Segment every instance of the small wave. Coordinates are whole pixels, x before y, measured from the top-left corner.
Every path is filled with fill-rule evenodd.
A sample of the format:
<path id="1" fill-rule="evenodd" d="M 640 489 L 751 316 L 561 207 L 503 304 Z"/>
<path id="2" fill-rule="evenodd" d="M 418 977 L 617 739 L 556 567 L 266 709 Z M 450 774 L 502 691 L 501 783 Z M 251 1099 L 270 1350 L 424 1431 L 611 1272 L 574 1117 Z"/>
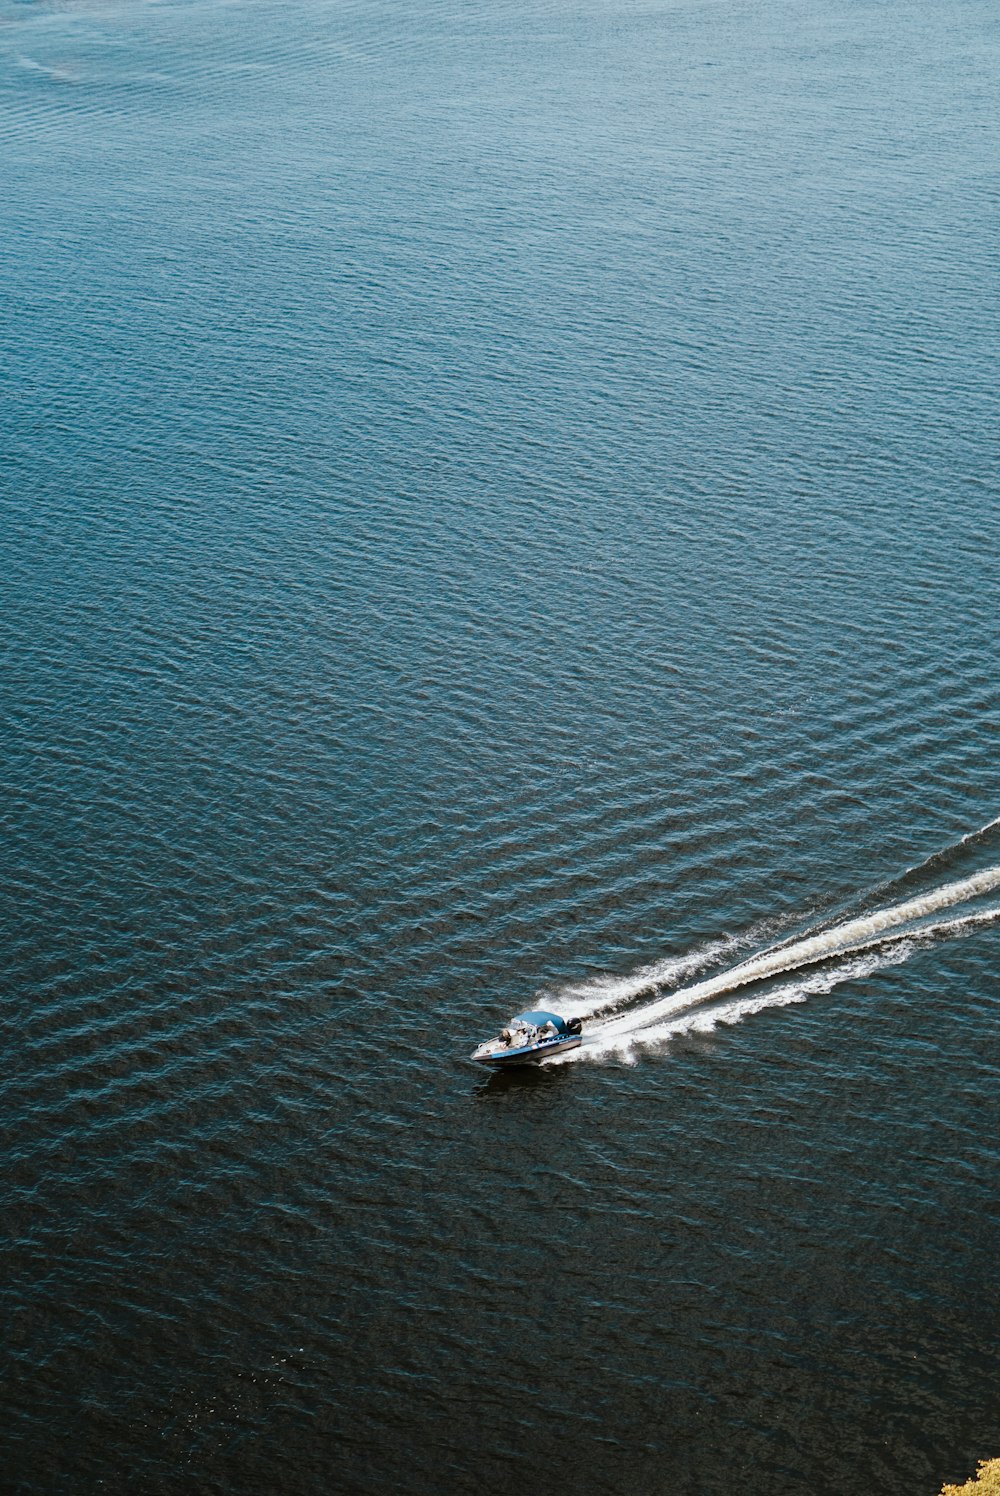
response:
<path id="1" fill-rule="evenodd" d="M 75 83 L 80 81 L 80 74 L 76 71 L 63 66 L 57 66 L 46 64 L 23 54 L 18 54 L 16 60 L 18 66 L 24 70 L 37 73 L 58 83 Z"/>

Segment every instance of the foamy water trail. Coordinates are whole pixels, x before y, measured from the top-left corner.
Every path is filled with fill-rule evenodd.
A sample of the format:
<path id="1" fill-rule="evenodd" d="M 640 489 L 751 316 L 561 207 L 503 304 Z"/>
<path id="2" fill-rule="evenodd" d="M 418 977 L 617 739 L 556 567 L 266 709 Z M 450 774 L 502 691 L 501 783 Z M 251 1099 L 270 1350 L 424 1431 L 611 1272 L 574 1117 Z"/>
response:
<path id="1" fill-rule="evenodd" d="M 889 895 L 893 890 L 904 891 L 906 886 L 935 872 L 942 873 L 969 849 L 990 838 L 991 834 L 1000 829 L 1000 815 L 976 829 L 967 833 L 956 841 L 939 848 L 908 868 L 901 874 L 881 880 L 850 901 L 853 905 L 870 904 L 878 895 Z M 847 912 L 845 907 L 841 912 L 833 911 L 830 918 L 822 920 L 822 927 L 830 927 L 840 921 L 841 916 Z"/>
<path id="2" fill-rule="evenodd" d="M 579 984 L 569 984 L 553 992 L 539 994 L 564 1016 L 585 1018 L 612 1011 L 646 993 L 677 982 L 702 970 L 715 962 L 718 957 L 737 950 L 746 942 L 727 935 L 716 939 L 682 956 L 662 959 L 620 976 L 611 975 L 595 977 Z"/>
<path id="3" fill-rule="evenodd" d="M 567 1017 L 591 1018 L 616 1011 L 639 997 L 665 987 L 676 989 L 679 982 L 717 963 L 720 958 L 777 935 L 782 925 L 789 921 L 765 920 L 739 935 L 724 935 L 680 956 L 664 958 L 622 975 L 601 975 L 552 990 L 542 989 L 536 995 L 539 1006 L 550 1006 Z M 880 892 L 887 892 L 951 861 L 969 846 L 978 843 L 1000 827 L 999 816 L 950 845 L 934 852 L 899 876 L 881 882 L 850 901 L 855 906 L 864 899 L 867 903 Z M 782 951 L 787 956 L 799 950 L 804 939 L 830 938 L 872 918 L 891 917 L 894 921 L 917 900 L 911 900 L 887 910 L 846 922 L 835 912 L 824 918 L 813 937 L 792 936 L 776 941 L 765 954 L 770 956 Z M 926 897 L 933 899 L 941 895 L 947 903 L 928 905 L 928 911 L 972 895 L 954 893 L 963 886 L 954 883 Z M 743 968 L 738 966 L 727 973 L 727 980 Z M 916 915 L 901 915 L 903 922 Z M 797 921 L 800 927 L 808 912 Z"/>
<path id="4" fill-rule="evenodd" d="M 702 982 L 673 991 L 663 997 L 603 1023 L 587 1035 L 583 1046 L 565 1057 L 565 1061 L 594 1058 L 612 1051 L 629 1052 L 635 1045 L 659 1042 L 676 1034 L 733 1022 L 767 1007 L 783 1005 L 905 959 L 918 943 L 955 934 L 1000 919 L 1000 906 L 928 923 L 927 916 L 987 894 L 1000 886 L 1000 867 L 995 867 L 882 910 L 844 922 L 831 929 L 767 951 Z M 710 1000 L 738 991 L 741 987 L 839 957 L 846 958 L 836 966 L 757 996 L 740 998 L 720 1006 Z"/>
<path id="5" fill-rule="evenodd" d="M 638 1050 L 664 1044 L 690 1033 L 708 1033 L 719 1027 L 732 1026 L 764 1010 L 805 1002 L 811 996 L 825 994 L 843 982 L 862 979 L 878 970 L 904 962 L 914 949 L 914 937 L 901 935 L 891 947 L 856 955 L 836 967 L 815 971 L 759 995 L 742 995 L 716 1004 L 689 1006 L 673 1016 L 637 1030 L 610 1034 L 596 1033 L 579 1049 L 557 1058 L 553 1063 L 581 1061 L 613 1057 L 633 1062 Z"/>
<path id="6" fill-rule="evenodd" d="M 718 993 L 729 991 L 751 982 L 765 979 L 868 944 L 887 932 L 912 923 L 940 910 L 985 894 L 1000 886 L 1000 867 L 995 867 L 896 905 L 850 920 L 817 934 L 760 954 L 716 976 L 609 1022 L 606 1029 L 641 1027 L 671 1011 L 677 999 L 683 997 L 687 1003 L 701 1002 Z"/>

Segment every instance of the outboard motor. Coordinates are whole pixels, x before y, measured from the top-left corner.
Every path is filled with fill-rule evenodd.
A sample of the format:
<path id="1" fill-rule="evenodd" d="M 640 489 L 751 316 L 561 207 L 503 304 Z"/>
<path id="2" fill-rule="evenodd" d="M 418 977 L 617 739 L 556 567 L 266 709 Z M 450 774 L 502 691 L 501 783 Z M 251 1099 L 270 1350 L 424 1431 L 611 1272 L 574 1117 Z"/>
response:
<path id="1" fill-rule="evenodd" d="M 574 1035 L 579 1035 L 582 1031 L 582 1022 L 579 1017 L 575 1017 L 568 1020 L 566 1024 L 567 1033 Z"/>

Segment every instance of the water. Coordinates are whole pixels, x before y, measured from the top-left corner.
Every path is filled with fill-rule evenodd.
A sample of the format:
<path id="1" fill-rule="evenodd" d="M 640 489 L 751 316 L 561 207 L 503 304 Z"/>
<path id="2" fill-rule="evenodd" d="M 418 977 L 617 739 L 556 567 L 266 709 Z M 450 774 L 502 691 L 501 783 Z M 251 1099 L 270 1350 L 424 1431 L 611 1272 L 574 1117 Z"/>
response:
<path id="1" fill-rule="evenodd" d="M 0 685 L 4 1075 L 3 1484 L 14 1492 L 639 1492 L 929 1496 L 998 1449 L 997 1173 L 998 681 L 996 18 L 983 0 L 881 6 L 864 0 L 521 3 L 0 3 L 0 243 L 4 261 Z M 588 1016 L 582 1049 L 523 1078 L 480 1075 L 468 1052 L 535 997 Z"/>

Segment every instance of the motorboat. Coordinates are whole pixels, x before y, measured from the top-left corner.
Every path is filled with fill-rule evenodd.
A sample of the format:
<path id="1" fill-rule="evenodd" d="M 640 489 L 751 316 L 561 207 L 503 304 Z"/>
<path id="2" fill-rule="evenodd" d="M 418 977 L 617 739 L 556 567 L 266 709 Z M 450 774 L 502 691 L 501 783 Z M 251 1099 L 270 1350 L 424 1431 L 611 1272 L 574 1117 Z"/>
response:
<path id="1" fill-rule="evenodd" d="M 577 1047 L 582 1043 L 582 1024 L 579 1018 L 565 1019 L 554 1013 L 543 1010 L 529 1010 L 514 1017 L 496 1038 L 489 1040 L 478 1046 L 471 1056 L 473 1060 L 498 1069 L 539 1063 L 549 1057 Z"/>

